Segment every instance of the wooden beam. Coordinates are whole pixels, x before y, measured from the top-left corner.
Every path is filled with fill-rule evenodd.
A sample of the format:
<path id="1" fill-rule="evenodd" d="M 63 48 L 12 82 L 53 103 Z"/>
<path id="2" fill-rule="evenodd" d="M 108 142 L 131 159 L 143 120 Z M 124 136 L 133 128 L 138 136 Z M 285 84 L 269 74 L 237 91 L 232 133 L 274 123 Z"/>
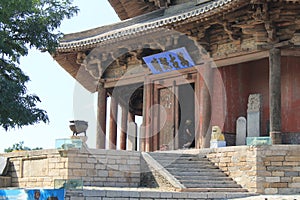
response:
<path id="1" fill-rule="evenodd" d="M 118 86 L 118 87 L 121 86 L 129 85 L 139 83 L 143 83 L 145 78 L 145 74 L 137 74 L 133 76 L 125 76 L 120 79 L 106 79 L 104 83 L 104 88 L 112 88 Z"/>
<path id="2" fill-rule="evenodd" d="M 214 59 L 214 63 L 216 64 L 216 67 L 220 67 L 232 65 L 243 63 L 251 61 L 258 60 L 269 57 L 269 52 L 267 51 L 261 51 L 259 52 L 252 52 L 254 53 L 249 52 L 248 54 L 236 56 L 224 58 L 218 59 L 219 58 Z"/>

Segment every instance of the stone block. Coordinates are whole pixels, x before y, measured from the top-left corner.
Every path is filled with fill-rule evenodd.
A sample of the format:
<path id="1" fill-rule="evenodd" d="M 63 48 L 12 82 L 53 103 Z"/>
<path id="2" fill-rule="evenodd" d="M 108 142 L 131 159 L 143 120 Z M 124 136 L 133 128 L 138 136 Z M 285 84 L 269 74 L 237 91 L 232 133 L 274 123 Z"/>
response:
<path id="1" fill-rule="evenodd" d="M 122 191 L 122 196 L 125 196 L 125 193 L 127 197 L 130 197 L 130 199 L 134 198 L 138 198 L 140 196 L 139 192 L 135 191 Z"/>
<path id="2" fill-rule="evenodd" d="M 290 194 L 288 195 L 293 194 L 299 194 L 300 192 L 300 188 L 278 188 L 279 194 Z"/>
<path id="3" fill-rule="evenodd" d="M 60 169 L 59 172 L 59 176 L 67 176 L 68 174 L 68 169 Z"/>
<path id="4" fill-rule="evenodd" d="M 300 164 L 300 162 L 283 162 L 283 166 L 299 166 Z"/>
<path id="5" fill-rule="evenodd" d="M 188 197 L 188 193 L 187 192 L 183 192 L 179 193 L 174 192 L 173 194 L 173 198 L 179 199 L 183 199 Z"/>
<path id="6" fill-rule="evenodd" d="M 116 182 L 104 182 L 103 185 L 105 187 L 115 187 L 116 186 Z"/>
<path id="7" fill-rule="evenodd" d="M 268 195 L 273 194 L 278 194 L 278 188 L 266 188 L 264 191 L 265 194 L 270 194 Z"/>
<path id="8" fill-rule="evenodd" d="M 287 183 L 292 182 L 292 177 L 280 177 L 280 179 L 281 181 L 279 182 L 289 182 Z"/>
<path id="9" fill-rule="evenodd" d="M 299 172 L 290 171 L 286 171 L 288 172 L 285 172 L 285 176 L 287 177 L 291 176 L 289 177 L 294 177 L 299 176 Z"/>
<path id="10" fill-rule="evenodd" d="M 300 183 L 289 183 L 288 186 L 290 188 L 300 188 Z"/>
<path id="11" fill-rule="evenodd" d="M 285 159 L 287 161 L 291 161 L 300 162 L 300 156 L 286 156 Z"/>
<path id="12" fill-rule="evenodd" d="M 211 199 L 209 198 L 214 199 L 226 199 L 226 193 L 224 192 L 215 192 L 213 193 L 208 193 L 208 199 Z"/>
<path id="13" fill-rule="evenodd" d="M 90 176 L 94 177 L 95 176 L 97 175 L 97 170 L 95 169 L 88 169 L 87 171 L 87 175 Z"/>
<path id="14" fill-rule="evenodd" d="M 119 159 L 115 161 L 117 165 L 118 163 L 119 165 L 122 164 L 124 165 L 127 164 L 128 161 L 125 159 Z"/>
<path id="15" fill-rule="evenodd" d="M 286 188 L 288 185 L 288 183 L 283 183 L 279 182 L 281 183 L 270 183 L 270 187 L 273 188 Z"/>
<path id="16" fill-rule="evenodd" d="M 81 169 L 82 167 L 81 163 L 69 163 L 68 166 L 70 169 Z"/>
<path id="17" fill-rule="evenodd" d="M 271 183 L 281 182 L 280 181 L 280 177 L 266 177 L 265 180 L 266 178 L 266 182 Z"/>
<path id="18" fill-rule="evenodd" d="M 300 177 L 299 176 L 297 177 L 292 177 L 292 182 L 299 183 L 300 183 Z"/>
<path id="19" fill-rule="evenodd" d="M 83 163 L 82 166 L 83 169 L 95 169 L 95 165 L 93 164 L 87 163 Z"/>
<path id="20" fill-rule="evenodd" d="M 160 197 L 163 198 L 167 198 L 165 199 L 172 198 L 173 194 L 172 196 L 172 192 L 161 192 Z"/>
<path id="21" fill-rule="evenodd" d="M 139 160 L 130 159 L 128 161 L 127 159 L 127 164 L 132 165 L 139 165 L 140 164 L 140 160 L 138 159 Z"/>
<path id="22" fill-rule="evenodd" d="M 274 166 L 282 166 L 284 162 L 271 162 L 271 165 Z"/>
<path id="23" fill-rule="evenodd" d="M 159 198 L 160 197 L 160 193 L 159 192 L 145 191 L 146 192 L 141 192 L 140 195 L 141 198 L 146 198 L 144 197 L 149 198 Z"/>
<path id="24" fill-rule="evenodd" d="M 65 167 L 65 163 L 63 162 L 59 162 L 61 163 L 57 163 L 55 164 L 55 168 L 62 169 L 66 168 Z"/>
<path id="25" fill-rule="evenodd" d="M 97 175 L 100 177 L 108 177 L 108 171 L 98 170 Z"/>
<path id="26" fill-rule="evenodd" d="M 272 176 L 283 177 L 284 176 L 284 172 L 280 171 L 273 171 L 272 174 Z"/>
<path id="27" fill-rule="evenodd" d="M 72 175 L 73 173 L 73 176 L 79 177 L 86 176 L 87 175 L 86 170 L 82 169 L 75 169 L 71 171 L 73 171 Z"/>
<path id="28" fill-rule="evenodd" d="M 93 157 L 91 158 L 87 158 L 87 163 L 92 163 L 93 164 L 97 163 L 97 159 Z"/>

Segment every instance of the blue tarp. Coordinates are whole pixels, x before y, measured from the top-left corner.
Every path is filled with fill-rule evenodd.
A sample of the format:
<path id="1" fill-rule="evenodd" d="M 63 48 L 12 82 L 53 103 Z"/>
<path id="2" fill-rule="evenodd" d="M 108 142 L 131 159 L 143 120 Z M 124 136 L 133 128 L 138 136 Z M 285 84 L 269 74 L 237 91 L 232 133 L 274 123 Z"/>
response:
<path id="1" fill-rule="evenodd" d="M 0 200 L 64 200 L 65 193 L 64 189 L 13 189 L 9 190 L 0 190 Z"/>

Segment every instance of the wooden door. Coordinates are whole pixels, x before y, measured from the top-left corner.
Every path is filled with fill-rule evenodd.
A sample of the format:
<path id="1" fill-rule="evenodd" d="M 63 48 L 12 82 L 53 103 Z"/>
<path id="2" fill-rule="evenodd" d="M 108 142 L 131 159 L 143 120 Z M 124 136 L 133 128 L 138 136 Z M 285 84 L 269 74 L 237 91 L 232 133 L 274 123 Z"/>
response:
<path id="1" fill-rule="evenodd" d="M 159 106 L 158 113 L 158 120 L 159 142 L 159 149 L 164 150 L 171 150 L 175 149 L 175 138 L 174 136 L 176 135 L 175 131 L 177 130 L 176 125 L 177 125 L 176 120 L 177 110 L 176 109 L 177 100 L 175 92 L 176 91 L 174 86 L 169 86 L 171 87 L 165 87 L 158 89 L 158 102 Z"/>

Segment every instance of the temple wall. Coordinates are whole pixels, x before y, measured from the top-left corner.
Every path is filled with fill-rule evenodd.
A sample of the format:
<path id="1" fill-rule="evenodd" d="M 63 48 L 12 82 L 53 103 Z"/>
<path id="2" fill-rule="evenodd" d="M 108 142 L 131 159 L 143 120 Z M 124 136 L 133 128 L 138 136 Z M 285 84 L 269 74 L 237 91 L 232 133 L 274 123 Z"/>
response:
<path id="1" fill-rule="evenodd" d="M 263 194 L 292 194 L 300 192 L 300 146 L 292 145 L 277 145 L 275 146 L 270 146 L 252 147 L 246 146 L 212 149 L 207 153 L 207 157 L 224 171 L 228 175 L 244 188 L 245 188 L 252 192 Z"/>
<path id="2" fill-rule="evenodd" d="M 14 187 L 22 187 L 26 188 L 39 187 L 54 187 L 54 179 L 64 179 L 68 178 L 68 170 L 67 168 L 68 158 L 60 156 L 59 152 L 56 150 L 40 150 L 36 151 L 20 151 L 8 153 L 1 156 L 9 157 L 9 167 L 8 176 L 11 176 L 12 179 L 11 184 Z"/>
<path id="3" fill-rule="evenodd" d="M 10 166 L 8 175 L 12 177 L 12 187 L 24 187 L 28 188 L 37 187 L 54 187 L 54 183 L 55 179 L 76 179 L 83 180 L 84 186 L 109 186 L 132 187 L 137 187 L 140 182 L 140 153 L 138 152 L 107 150 L 99 150 L 93 149 L 83 150 L 72 150 L 61 152 L 61 153 L 57 150 L 22 151 L 18 152 L 14 152 L 1 155 L 4 156 L 9 157 Z"/>
<path id="4" fill-rule="evenodd" d="M 261 136 L 268 135 L 269 113 L 269 65 L 267 57 L 266 59 L 244 63 L 231 66 L 222 67 L 217 69 L 215 74 L 220 74 L 222 78 L 222 82 L 215 77 L 214 86 L 212 113 L 212 125 L 220 125 L 225 133 L 236 133 L 236 119 L 241 116 L 247 117 L 247 108 L 248 98 L 250 94 L 258 93 L 262 94 L 263 107 L 262 109 Z M 292 133 L 284 139 L 284 143 L 288 143 L 295 144 L 295 138 L 299 144 L 300 122 L 300 78 L 298 75 L 300 72 L 300 58 L 296 57 L 281 57 L 282 67 L 282 79 L 281 77 L 282 85 L 282 131 L 285 133 Z M 224 86 L 225 94 L 222 93 L 221 86 Z M 226 95 L 226 101 L 222 101 L 225 95 Z"/>

